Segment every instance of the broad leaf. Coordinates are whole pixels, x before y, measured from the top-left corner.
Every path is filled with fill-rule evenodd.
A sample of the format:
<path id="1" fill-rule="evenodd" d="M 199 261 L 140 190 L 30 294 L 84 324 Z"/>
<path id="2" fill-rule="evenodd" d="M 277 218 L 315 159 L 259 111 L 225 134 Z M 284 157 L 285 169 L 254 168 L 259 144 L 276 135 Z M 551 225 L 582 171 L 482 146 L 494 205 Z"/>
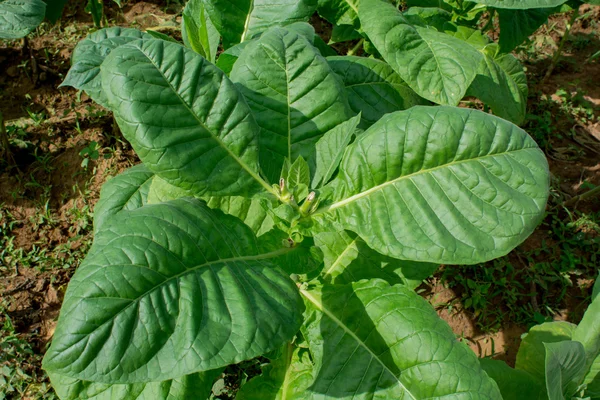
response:
<path id="1" fill-rule="evenodd" d="M 479 359 L 482 368 L 498 385 L 503 399 L 518 400 L 547 400 L 546 389 L 541 382 L 525 371 L 511 368 L 503 361 L 486 358 Z"/>
<path id="2" fill-rule="evenodd" d="M 568 0 L 471 0 L 473 2 L 500 9 L 504 8 L 509 9 L 529 9 L 534 8 L 555 7 L 560 5 L 566 2 Z"/>
<path id="3" fill-rule="evenodd" d="M 236 61 L 237 61 L 243 50 L 251 41 L 245 41 L 226 50 L 220 54 L 218 59 L 215 65 L 229 76 L 231 72 Z"/>
<path id="4" fill-rule="evenodd" d="M 209 61 L 214 63 L 216 59 L 216 55 L 220 40 L 220 36 L 207 14 L 203 0 L 191 0 L 187 2 L 182 14 L 182 22 L 181 27 L 183 40 L 186 46 L 192 49 L 204 57 Z"/>
<path id="5" fill-rule="evenodd" d="M 340 25 L 334 25 L 331 32 L 331 36 L 329 44 L 332 44 L 363 38 L 353 25 L 342 24 Z"/>
<path id="6" fill-rule="evenodd" d="M 355 113 L 362 113 L 360 128 L 366 129 L 381 118 L 385 114 L 396 111 L 404 110 L 416 105 L 425 105 L 429 103 L 414 92 L 387 63 L 379 60 L 361 57 L 347 56 L 341 57 L 328 57 L 327 61 L 334 72 L 340 76 L 345 85 L 350 106 Z"/>
<path id="7" fill-rule="evenodd" d="M 442 32 L 445 23 L 451 21 L 452 17 L 452 13 L 437 7 L 411 7 L 402 14 L 414 25 L 425 26 L 431 26 Z"/>
<path id="8" fill-rule="evenodd" d="M 581 381 L 585 372 L 585 352 L 581 343 L 574 341 L 563 341 L 552 343 L 544 343 L 545 351 L 545 365 L 546 387 L 549 400 L 561 400 L 570 399 L 575 395 Z"/>
<path id="9" fill-rule="evenodd" d="M 528 372 L 536 379 L 545 383 L 545 343 L 553 343 L 571 340 L 573 333 L 576 329 L 576 325 L 562 321 L 556 321 L 533 326 L 522 341 L 517 354 L 516 363 L 516 368 Z"/>
<path id="10" fill-rule="evenodd" d="M 340 399 L 362 398 L 385 399 L 444 399 L 456 397 L 475 399 L 501 399 L 497 386 L 482 370 L 474 353 L 463 343 L 458 342 L 449 326 L 438 317 L 432 306 L 411 290 L 402 286 L 391 286 L 379 279 L 346 285 L 325 286 L 321 289 L 301 290 L 307 306 L 307 317 L 303 333 L 309 345 L 315 364 L 314 381 L 302 398 L 309 399 L 335 398 Z"/>
<path id="11" fill-rule="evenodd" d="M 318 0 L 318 10 L 319 15 L 334 25 L 347 25 L 351 26 L 355 29 L 360 27 L 360 24 L 358 16 L 359 13 L 358 8 L 359 0 Z"/>
<path id="12" fill-rule="evenodd" d="M 584 381 L 588 386 L 587 394 L 600 397 L 600 299 L 596 298 L 590 305 L 586 311 L 581 321 L 573 333 L 572 339 L 583 344 L 586 356 L 586 375 Z M 594 289 L 599 285 L 595 284 Z"/>
<path id="13" fill-rule="evenodd" d="M 323 276 L 326 281 L 336 284 L 343 284 L 357 282 L 363 279 L 371 279 L 376 278 L 384 280 L 392 285 L 401 284 L 411 289 L 416 288 L 438 268 L 437 264 L 415 262 L 406 260 L 400 260 L 384 256 L 374 251 L 359 237 L 352 237 L 342 230 L 337 232 L 325 232 L 315 235 L 315 244 L 320 248 L 324 255 L 324 265 Z"/>
<path id="14" fill-rule="evenodd" d="M 334 192 L 331 203 L 316 212 L 334 213 L 344 228 L 356 232 L 372 248 L 382 254 L 401 259 L 439 263 L 470 264 L 486 261 L 506 254 L 530 235 L 543 216 L 548 195 L 548 165 L 543 153 L 525 132 L 509 122 L 479 111 L 460 108 L 418 106 L 405 111 L 388 114 L 362 134 L 347 150 L 342 160 L 337 178 L 330 184 Z"/>
<path id="15" fill-rule="evenodd" d="M 317 0 L 236 0 L 232 1 L 212 0 L 204 0 L 205 7 L 209 14 L 211 20 L 223 39 L 223 45 L 225 49 L 251 38 L 274 26 L 284 25 L 300 21 L 307 21 L 316 9 Z"/>
<path id="16" fill-rule="evenodd" d="M 52 23 L 56 23 L 60 18 L 62 14 L 64 7 L 68 0 L 45 0 L 46 3 L 45 18 Z"/>
<path id="17" fill-rule="evenodd" d="M 321 137 L 316 144 L 316 168 L 312 182 L 312 187 L 317 188 L 327 183 L 336 171 L 346 148 L 353 138 L 357 131 L 357 127 L 361 118 L 360 114 L 338 125 Z"/>
<path id="18" fill-rule="evenodd" d="M 500 29 L 500 35 L 499 39 L 500 51 L 507 53 L 511 51 L 521 44 L 541 26 L 547 22 L 549 16 L 557 10 L 554 8 L 533 8 L 535 9 L 518 10 L 502 9 L 498 9 Z"/>
<path id="19" fill-rule="evenodd" d="M 248 45 L 234 66 L 230 76 L 247 100 L 260 127 L 260 152 L 262 170 L 271 182 L 277 182 L 285 159 L 294 160 L 301 156 L 307 161 L 312 171 L 315 161 L 315 144 L 323 134 L 352 116 L 341 81 L 331 70 L 326 61 L 304 36 L 284 28 L 273 28 L 262 35 L 260 39 Z"/>
<path id="20" fill-rule="evenodd" d="M 261 355 L 280 346 L 295 334 L 301 324 L 303 307 L 295 285 L 287 275 L 269 260 L 294 250 L 282 247 L 269 253 L 260 253 L 253 233 L 237 219 L 209 208 L 200 200 L 180 199 L 171 202 L 147 206 L 124 213 L 103 225 L 88 255 L 73 277 L 67 290 L 53 342 L 44 359 L 44 368 L 51 372 L 83 380 L 119 384 L 168 380 L 196 372 L 214 369 Z"/>
<path id="21" fill-rule="evenodd" d="M 141 207 L 147 203 L 148 195 L 154 174 L 144 164 L 139 164 L 110 179 L 103 185 L 100 193 L 100 197 L 94 209 L 94 232 L 97 232 L 104 222 L 110 217 L 123 210 L 132 210 Z"/>
<path id="22" fill-rule="evenodd" d="M 177 44 L 153 39 L 128 44 L 113 50 L 102 66 L 102 85 L 121 130 L 145 165 L 166 181 L 200 196 L 205 195 L 244 195 L 257 189 L 261 185 L 268 190 L 272 189 L 258 176 L 258 127 L 244 99 L 231 82 L 222 72 L 193 51 Z"/>
<path id="23" fill-rule="evenodd" d="M 217 369 L 200 373 L 195 373 L 175 379 L 161 382 L 138 383 L 128 384 L 114 384 L 96 383 L 88 381 L 83 381 L 52 373 L 50 375 L 52 386 L 62 400 L 168 400 L 189 399 L 193 398 L 202 399 L 208 398 L 211 393 L 213 382 L 221 373 L 223 369 Z"/>
<path id="24" fill-rule="evenodd" d="M 108 107 L 106 96 L 103 92 L 101 85 L 100 66 L 111 51 L 120 46 L 141 39 L 152 39 L 151 35 L 142 32 L 136 29 L 129 28 L 112 27 L 99 30 L 89 35 L 83 40 L 78 43 L 73 52 L 71 61 L 72 65 L 65 79 L 60 86 L 71 86 L 79 90 L 83 90 L 96 102 L 104 107 Z"/>
<path id="25" fill-rule="evenodd" d="M 391 4 L 378 0 L 360 0 L 360 15 L 362 27 L 383 58 L 418 95 L 439 104 L 456 105 L 463 97 L 476 75 L 476 69 L 482 57 L 480 53 L 452 36 L 427 28 L 413 25 Z"/>
<path id="26" fill-rule="evenodd" d="M 236 400 L 274 400 L 297 399 L 302 398 L 306 389 L 313 380 L 312 373 L 313 367 L 308 350 L 300 348 L 295 348 L 290 343 L 284 346 L 281 356 L 264 368 L 261 375 L 251 380 L 243 386 L 236 396 Z"/>
<path id="27" fill-rule="evenodd" d="M 42 21 L 45 15 L 46 7 L 46 3 L 41 0 L 0 0 L 0 39 L 18 39 L 24 37 L 34 30 Z"/>
<path id="28" fill-rule="evenodd" d="M 596 278 L 592 291 L 592 302 L 595 301 L 600 293 L 600 275 Z"/>

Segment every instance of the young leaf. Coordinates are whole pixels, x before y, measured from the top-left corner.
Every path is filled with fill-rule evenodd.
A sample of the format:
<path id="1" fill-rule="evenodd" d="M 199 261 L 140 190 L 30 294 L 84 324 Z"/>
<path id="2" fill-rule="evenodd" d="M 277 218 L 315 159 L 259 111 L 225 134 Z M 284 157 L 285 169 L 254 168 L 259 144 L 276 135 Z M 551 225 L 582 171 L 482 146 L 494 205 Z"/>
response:
<path id="1" fill-rule="evenodd" d="M 381 118 L 385 114 L 410 108 L 416 105 L 426 105 L 430 103 L 415 93 L 387 63 L 379 60 L 361 57 L 345 56 L 328 57 L 327 61 L 334 72 L 339 75 L 344 83 L 350 106 L 355 113 L 362 113 L 360 128 L 366 129 Z"/>
<path id="2" fill-rule="evenodd" d="M 525 371 L 511 368 L 503 361 L 486 358 L 479 359 L 482 368 L 497 384 L 504 399 L 519 400 L 543 400 L 547 399 L 546 392 L 543 382 L 536 379 L 532 375 Z"/>
<path id="3" fill-rule="evenodd" d="M 132 210 L 141 207 L 147 203 L 148 195 L 154 174 L 143 163 L 130 168 L 109 180 L 103 185 L 100 193 L 100 197 L 94 209 L 94 231 L 96 234 L 104 222 L 114 215 L 123 210 Z"/>
<path id="4" fill-rule="evenodd" d="M 360 114 L 338 125 L 323 135 L 316 144 L 316 167 L 312 183 L 312 188 L 318 188 L 329 181 L 337 169 L 346 148 L 356 133 L 358 124 L 361 119 Z"/>
<path id="5" fill-rule="evenodd" d="M 353 238 L 342 230 L 337 232 L 323 232 L 316 235 L 314 239 L 316 244 L 322 251 L 324 255 L 324 279 L 335 284 L 343 284 L 357 282 L 363 279 L 381 279 L 393 285 L 401 284 L 413 290 L 418 286 L 438 268 L 436 264 L 413 262 L 415 261 L 400 260 L 384 256 L 372 250 L 363 240 L 358 237 Z"/>
<path id="6" fill-rule="evenodd" d="M 242 43 L 233 46 L 221 53 L 216 63 L 216 66 L 229 76 L 231 72 L 236 61 L 237 61 L 243 50 L 251 41 L 249 40 Z"/>
<path id="7" fill-rule="evenodd" d="M 554 8 L 535 8 L 533 9 L 518 10 L 512 9 L 498 9 L 500 30 L 499 43 L 501 52 L 506 53 L 510 52 L 522 43 L 540 27 L 547 22 L 549 16 L 557 10 Z"/>
<path id="8" fill-rule="evenodd" d="M 230 1 L 214 0 L 204 0 L 205 7 L 217 30 L 222 36 L 224 49 L 249 39 L 273 26 L 284 25 L 294 22 L 307 21 L 317 8 L 316 0 L 238 0 Z"/>
<path id="9" fill-rule="evenodd" d="M 418 95 L 439 104 L 456 105 L 463 97 L 476 75 L 476 69 L 482 57 L 480 53 L 451 36 L 425 27 L 413 26 L 393 5 L 380 0 L 360 0 L 360 15 L 362 27 L 383 58 Z"/>
<path id="10" fill-rule="evenodd" d="M 242 387 L 236 396 L 236 400 L 280 400 L 300 398 L 304 395 L 305 391 L 313 380 L 312 373 L 313 367 L 308 351 L 305 349 L 294 347 L 291 343 L 284 346 L 281 356 L 264 368 L 261 375 L 251 380 Z"/>
<path id="11" fill-rule="evenodd" d="M 530 9 L 534 8 L 555 7 L 560 5 L 566 2 L 568 0 L 471 0 L 473 2 L 500 9 Z"/>
<path id="12" fill-rule="evenodd" d="M 205 195 L 244 195 L 254 191 L 261 185 L 268 191 L 273 191 L 258 175 L 258 128 L 245 101 L 230 80 L 219 70 L 193 51 L 177 44 L 153 39 L 128 44 L 113 50 L 102 66 L 102 85 L 120 128 L 146 166 L 168 182 L 200 196 Z"/>
<path id="13" fill-rule="evenodd" d="M 41 0 L 0 0 L 0 39 L 18 39 L 24 37 L 34 30 L 42 21 L 45 15 L 46 7 L 46 3 Z"/>
<path id="14" fill-rule="evenodd" d="M 231 72 L 231 77 L 245 97 L 261 129 L 260 136 L 260 152 L 261 165 L 266 176 L 272 182 L 278 181 L 284 159 L 295 160 L 301 155 L 313 169 L 315 161 L 315 144 L 323 134 L 351 117 L 352 113 L 348 104 L 343 87 L 339 79 L 331 70 L 326 61 L 304 36 L 284 28 L 272 28 L 257 40 L 246 47 Z"/>
<path id="15" fill-rule="evenodd" d="M 547 161 L 535 142 L 525 132 L 509 122 L 479 111 L 460 108 L 418 106 L 405 111 L 388 114 L 362 134 L 345 152 L 336 179 L 329 184 L 334 189 L 333 202 L 316 211 L 334 213 L 343 228 L 356 232 L 372 248 L 382 254 L 401 259 L 439 263 L 468 264 L 486 261 L 506 254 L 530 234 L 542 218 L 548 194 L 549 177 Z"/>
<path id="16" fill-rule="evenodd" d="M 560 321 L 553 321 L 555 322 L 545 323 L 532 327 L 528 333 L 523 339 L 518 351 L 516 361 L 516 369 L 522 370 L 528 372 L 536 379 L 545 383 L 545 350 L 544 343 L 552 343 L 571 340 L 574 332 L 577 326 L 568 322 Z"/>
<path id="17" fill-rule="evenodd" d="M 89 35 L 83 40 L 78 43 L 73 52 L 71 60 L 72 66 L 64 80 L 60 86 L 71 86 L 79 90 L 83 90 L 97 103 L 105 107 L 108 107 L 106 96 L 103 92 L 101 85 L 100 66 L 111 51 L 120 46 L 141 39 L 152 39 L 151 35 L 132 28 L 111 27 L 99 30 Z"/>
<path id="18" fill-rule="evenodd" d="M 204 4 L 203 0 L 191 0 L 187 2 L 182 14 L 182 22 L 181 27 L 183 40 L 186 46 L 192 49 L 204 57 L 213 64 L 216 59 L 216 55 L 220 40 L 220 35 L 208 16 Z"/>
<path id="19" fill-rule="evenodd" d="M 300 291 L 307 306 L 307 315 L 303 333 L 309 345 L 315 363 L 314 380 L 303 398 L 310 399 L 334 398 L 339 399 L 363 398 L 394 399 L 445 399 L 457 396 L 473 399 L 501 399 L 497 386 L 482 370 L 476 357 L 464 343 L 458 342 L 449 326 L 439 318 L 432 306 L 411 290 L 402 286 L 391 286 L 379 280 L 357 282 L 351 285 L 337 285 Z"/>
<path id="20" fill-rule="evenodd" d="M 198 398 L 203 399 L 209 397 L 215 379 L 222 373 L 222 368 L 188 375 L 176 379 L 159 382 L 124 384 L 111 384 L 82 381 L 62 375 L 51 373 L 49 374 L 53 388 L 62 400 L 165 400 Z"/>
<path id="21" fill-rule="evenodd" d="M 68 287 L 53 342 L 44 359 L 44 368 L 51 372 L 83 380 L 119 384 L 168 380 L 196 372 L 214 369 L 258 356 L 279 347 L 296 333 L 302 321 L 303 306 L 294 282 L 269 260 L 294 250 L 282 247 L 269 253 L 261 253 L 252 232 L 237 219 L 209 208 L 200 200 L 180 199 L 171 202 L 147 206 L 123 213 L 102 226 L 86 259 L 77 270 Z"/>
<path id="22" fill-rule="evenodd" d="M 581 343 L 574 341 L 563 341 L 552 343 L 544 343 L 545 351 L 545 365 L 546 387 L 549 400 L 559 400 L 570 399 L 576 394 L 580 382 L 585 372 L 585 352 Z"/>
<path id="23" fill-rule="evenodd" d="M 303 185 L 307 187 L 310 185 L 310 174 L 309 167 L 305 160 L 301 157 L 298 157 L 289 168 L 287 175 L 287 182 L 290 188 L 297 187 L 295 186 Z"/>
<path id="24" fill-rule="evenodd" d="M 577 341 L 583 344 L 586 355 L 586 375 L 583 382 L 588 386 L 586 394 L 593 396 L 600 397 L 600 299 L 596 298 L 592 302 L 586 311 L 581 321 L 573 333 L 572 340 Z M 594 288 L 599 285 L 595 284 Z"/>

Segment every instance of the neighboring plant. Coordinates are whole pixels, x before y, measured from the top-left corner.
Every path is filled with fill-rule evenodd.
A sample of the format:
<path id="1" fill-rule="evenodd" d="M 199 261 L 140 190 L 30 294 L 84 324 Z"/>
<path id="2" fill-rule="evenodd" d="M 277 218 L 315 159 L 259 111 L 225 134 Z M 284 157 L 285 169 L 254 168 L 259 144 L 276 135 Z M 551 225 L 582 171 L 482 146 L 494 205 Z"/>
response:
<path id="1" fill-rule="evenodd" d="M 51 22 L 55 22 L 59 19 L 66 0 L 58 0 L 47 3 L 41 0 L 0 0 L 0 39 L 18 39 L 26 36 L 38 27 L 45 17 Z"/>
<path id="2" fill-rule="evenodd" d="M 95 211 L 93 247 L 69 284 L 53 341 L 43 363 L 62 399 L 207 399 L 213 383 L 225 366 L 262 355 L 272 360 L 260 376 L 250 380 L 238 393 L 239 399 L 312 398 L 446 398 L 459 393 L 470 398 L 501 399 L 495 383 L 483 372 L 474 353 L 461 343 L 429 304 L 412 290 L 441 263 L 472 264 L 502 256 L 522 242 L 542 219 L 548 194 L 548 165 L 542 152 L 525 132 L 509 122 L 479 111 L 451 107 L 409 106 L 428 103 L 412 91 L 388 65 L 380 61 L 338 57 L 326 59 L 316 46 L 323 46 L 310 26 L 300 22 L 250 31 L 254 13 L 244 13 L 242 31 L 224 28 L 211 19 L 227 48 L 215 62 L 229 72 L 229 76 L 198 53 L 215 58 L 214 43 L 187 38 L 189 48 L 130 29 L 114 28 L 98 31 L 80 43 L 73 54 L 74 64 L 64 83 L 87 91 L 91 97 L 112 110 L 121 130 L 143 162 L 105 183 Z"/>
<path id="3" fill-rule="evenodd" d="M 510 368 L 504 362 L 490 359 L 482 359 L 481 364 L 485 371 L 497 382 L 504 398 L 517 400 L 544 399 L 600 399 L 600 299 L 597 295 L 600 291 L 600 279 L 597 279 L 593 290 L 592 301 L 579 325 L 563 321 L 548 322 L 534 327 L 524 337 L 518 352 L 515 369 Z"/>

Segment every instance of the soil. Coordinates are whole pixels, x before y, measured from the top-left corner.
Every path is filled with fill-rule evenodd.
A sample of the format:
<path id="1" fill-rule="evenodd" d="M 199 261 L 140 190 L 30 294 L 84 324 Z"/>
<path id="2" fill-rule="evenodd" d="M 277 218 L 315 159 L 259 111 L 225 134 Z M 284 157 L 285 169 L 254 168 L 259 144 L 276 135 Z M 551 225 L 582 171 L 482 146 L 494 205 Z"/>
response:
<path id="1" fill-rule="evenodd" d="M 14 165 L 0 164 L 0 236 L 13 237 L 12 242 L 0 242 L 0 315 L 0 325 L 9 317 L 17 334 L 29 342 L 35 354 L 43 354 L 52 334 L 66 285 L 91 242 L 91 214 L 102 184 L 108 179 L 139 161 L 129 145 L 114 128 L 112 116 L 86 96 L 71 88 L 58 88 L 68 70 L 72 51 L 76 43 L 88 33 L 93 25 L 91 17 L 84 10 L 84 1 L 70 2 L 59 25 L 52 27 L 45 25 L 23 45 L 23 41 L 0 42 L 0 108 L 8 125 L 12 128 Z M 519 55 L 527 69 L 530 88 L 529 113 L 537 115 L 550 110 L 553 134 L 537 139 L 547 154 L 553 179 L 553 191 L 549 207 L 556 207 L 588 190 L 591 185 L 600 185 L 600 105 L 600 62 L 588 58 L 600 47 L 597 26 L 589 21 L 600 21 L 600 7 L 583 6 L 580 13 L 592 15 L 573 26 L 572 37 L 560 62 L 549 79 L 542 83 L 553 50 L 550 42 L 535 43 L 533 50 L 538 56 Z M 528 328 L 527 324 L 505 321 L 492 332 L 483 332 L 476 316 L 459 302 L 463 294 L 458 287 L 449 288 L 439 273 L 421 286 L 422 295 L 436 305 L 440 316 L 448 322 L 456 334 L 480 356 L 494 356 L 513 365 L 521 336 Z M 167 34 L 177 29 L 180 5 L 174 3 L 167 7 L 159 1 L 142 1 L 125 5 L 122 10 L 112 6 L 106 9 L 107 19 L 114 25 L 157 28 Z M 581 317 L 581 302 L 590 293 L 595 271 L 586 271 L 565 296 L 554 318 L 577 322 Z M 557 243 L 548 220 L 509 258 L 520 269 L 530 268 L 518 253 L 551 247 Z M 564 108 L 561 96 L 566 96 L 593 111 L 584 118 L 573 118 L 573 111 Z M 570 208 L 586 213 L 600 213 L 600 203 L 596 198 L 574 203 Z M 552 31 L 542 32 L 558 41 L 565 25 L 566 16 L 556 16 L 551 19 Z M 533 287 L 524 302 L 541 303 L 553 290 Z M 89 161 L 87 168 L 82 167 L 83 156 L 79 153 L 95 142 L 100 150 L 97 159 Z M 315 17 L 312 22 L 327 43 L 331 26 Z M 39 363 L 27 366 L 27 373 L 42 375 Z M 540 121 L 532 119 L 524 127 L 531 133 Z M 334 46 L 339 52 L 354 47 L 354 42 Z"/>

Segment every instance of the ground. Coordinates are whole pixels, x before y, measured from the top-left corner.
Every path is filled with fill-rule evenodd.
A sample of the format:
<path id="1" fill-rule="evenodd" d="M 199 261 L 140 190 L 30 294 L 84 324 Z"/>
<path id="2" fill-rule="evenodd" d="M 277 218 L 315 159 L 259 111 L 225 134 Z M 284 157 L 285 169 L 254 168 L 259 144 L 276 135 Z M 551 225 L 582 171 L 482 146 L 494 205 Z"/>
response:
<path id="1" fill-rule="evenodd" d="M 39 364 L 52 334 L 63 294 L 70 277 L 90 247 L 93 209 L 103 182 L 139 161 L 130 147 L 120 136 L 109 113 L 72 88 L 57 88 L 68 70 L 72 50 L 76 43 L 93 29 L 92 17 L 84 11 L 83 3 L 75 1 L 69 4 L 60 23 L 54 27 L 45 23 L 26 41 L 0 42 L 0 107 L 6 121 L 15 166 L 4 160 L 0 164 L 0 395 L 15 399 L 54 398 L 48 379 Z M 600 49 L 600 7 L 583 6 L 566 45 L 560 62 L 547 80 L 543 81 L 556 45 L 563 33 L 568 16 L 557 15 L 516 52 L 526 67 L 530 86 L 529 115 L 524 127 L 546 152 L 552 173 L 552 190 L 545 220 L 527 241 L 505 257 L 483 265 L 467 266 L 444 266 L 418 289 L 420 294 L 429 300 L 454 330 L 479 356 L 491 356 L 514 363 L 521 335 L 534 324 L 557 318 L 578 323 L 588 304 L 600 257 L 600 200 L 594 197 L 578 201 L 578 196 L 600 184 L 600 60 L 593 55 Z M 112 3 L 106 7 L 106 19 L 110 25 L 134 26 L 140 28 L 154 27 L 171 32 L 178 24 L 179 3 L 166 3 L 158 1 L 129 2 L 120 9 Z M 215 389 L 217 398 L 229 398 L 241 381 L 259 370 L 260 360 L 252 360 L 231 368 Z M 326 40 L 330 30 L 326 23 L 314 18 L 317 30 Z"/>

